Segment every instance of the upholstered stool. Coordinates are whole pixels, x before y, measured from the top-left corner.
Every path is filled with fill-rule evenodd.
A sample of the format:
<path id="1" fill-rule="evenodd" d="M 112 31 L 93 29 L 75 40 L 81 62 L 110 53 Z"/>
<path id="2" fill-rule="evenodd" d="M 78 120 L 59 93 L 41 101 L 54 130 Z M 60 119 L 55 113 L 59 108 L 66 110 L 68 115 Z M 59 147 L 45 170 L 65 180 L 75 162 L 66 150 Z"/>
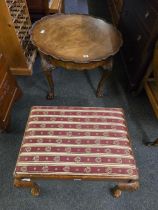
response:
<path id="1" fill-rule="evenodd" d="M 96 180 L 109 180 L 118 182 L 118 184 L 113 190 L 113 195 L 118 198 L 123 190 L 135 190 L 139 187 L 138 174 L 131 146 L 123 110 L 120 108 L 98 108 L 86 107 L 40 106 L 32 107 L 30 114 L 24 136 L 14 173 L 14 185 L 17 187 L 30 187 L 33 195 L 39 195 L 39 188 L 37 184 L 33 182 L 36 179 L 63 179 Z"/>

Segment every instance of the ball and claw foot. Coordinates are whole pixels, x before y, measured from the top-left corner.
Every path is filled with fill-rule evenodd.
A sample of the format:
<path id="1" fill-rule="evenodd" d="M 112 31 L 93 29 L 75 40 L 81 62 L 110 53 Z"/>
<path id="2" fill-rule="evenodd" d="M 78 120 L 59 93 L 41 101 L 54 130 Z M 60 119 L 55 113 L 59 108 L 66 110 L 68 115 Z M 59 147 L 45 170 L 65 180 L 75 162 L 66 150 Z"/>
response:
<path id="1" fill-rule="evenodd" d="M 136 190 L 139 189 L 139 181 L 131 181 L 131 180 L 126 183 L 117 183 L 119 184 L 112 189 L 112 194 L 115 198 L 119 198 L 121 195 L 122 191 L 131 191 L 131 192 Z"/>
<path id="2" fill-rule="evenodd" d="M 50 92 L 51 93 L 48 93 L 46 98 L 49 100 L 55 99 L 54 98 L 54 94 Z"/>
<path id="3" fill-rule="evenodd" d="M 40 189 L 38 185 L 35 186 L 31 188 L 31 192 L 32 196 L 38 197 L 40 193 Z"/>
<path id="4" fill-rule="evenodd" d="M 121 190 L 116 187 L 118 186 L 115 187 L 111 190 L 112 194 L 115 198 L 119 198 L 121 196 L 122 192 Z"/>
<path id="5" fill-rule="evenodd" d="M 103 91 L 97 91 L 96 96 L 97 98 L 101 98 L 105 96 L 104 95 Z"/>

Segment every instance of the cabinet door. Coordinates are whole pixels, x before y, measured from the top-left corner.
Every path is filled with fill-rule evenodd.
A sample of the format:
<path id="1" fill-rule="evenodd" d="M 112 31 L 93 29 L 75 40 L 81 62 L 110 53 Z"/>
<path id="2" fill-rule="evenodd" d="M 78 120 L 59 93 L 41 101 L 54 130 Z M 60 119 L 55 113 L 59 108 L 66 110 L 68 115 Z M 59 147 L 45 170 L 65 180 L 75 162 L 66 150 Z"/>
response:
<path id="1" fill-rule="evenodd" d="M 149 0 L 140 0 L 136 2 L 138 3 L 137 4 L 134 8 L 135 13 L 136 12 L 138 20 L 143 27 L 144 27 L 147 32 L 147 33 L 151 34 L 155 25 L 156 21 L 158 17 L 158 10 L 155 9 L 157 8 L 155 8 L 153 3 L 148 1 Z"/>
<path id="2" fill-rule="evenodd" d="M 0 53 L 0 129 L 4 129 L 8 126 L 10 115 L 11 109 L 13 104 L 21 94 L 21 91 L 16 82 L 15 78 L 13 77 L 8 69 L 7 63 L 6 62 Z"/>
<path id="3" fill-rule="evenodd" d="M 155 28 L 156 24 L 156 18 L 155 13 L 150 12 L 154 9 L 145 4 L 146 1 L 140 0 L 134 0 L 132 1 L 125 1 L 124 9 L 121 18 L 120 25 L 120 29 L 122 33 L 124 41 L 124 44 L 122 49 L 125 60 L 126 66 L 126 72 L 128 76 L 129 80 L 130 87 L 133 89 L 137 88 L 139 84 L 144 76 L 147 68 L 147 66 L 152 56 L 152 52 L 154 40 L 156 35 L 156 30 L 154 33 L 152 28 Z M 153 16 L 155 19 L 152 24 L 151 24 Z M 146 22 L 144 24 L 143 21 L 143 17 L 144 18 Z M 152 18 L 150 18 L 150 14 L 151 14 Z M 143 5 L 142 7 L 141 8 L 142 3 Z"/>
<path id="4" fill-rule="evenodd" d="M 4 76 L 3 80 L 1 84 L 0 91 L 0 105 L 1 109 L 0 116 L 5 122 L 6 115 L 9 110 L 10 106 L 11 106 L 10 104 L 12 100 L 12 99 L 14 96 L 16 88 L 15 79 L 14 81 L 10 74 L 9 75 L 7 71 Z"/>

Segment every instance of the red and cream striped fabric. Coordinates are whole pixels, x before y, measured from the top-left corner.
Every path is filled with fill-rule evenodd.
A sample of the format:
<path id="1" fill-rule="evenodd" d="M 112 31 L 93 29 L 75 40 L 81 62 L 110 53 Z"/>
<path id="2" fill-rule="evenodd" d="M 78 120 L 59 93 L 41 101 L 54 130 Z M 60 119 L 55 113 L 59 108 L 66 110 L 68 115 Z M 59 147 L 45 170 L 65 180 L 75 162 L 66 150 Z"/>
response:
<path id="1" fill-rule="evenodd" d="M 138 179 L 138 173 L 129 140 L 129 138 L 123 111 L 121 108 L 109 108 L 71 107 L 59 106 L 55 107 L 49 106 L 35 106 L 31 110 L 21 148 L 15 170 L 15 175 L 25 174 L 54 175 L 81 175 L 113 177 L 126 177 L 130 179 Z"/>

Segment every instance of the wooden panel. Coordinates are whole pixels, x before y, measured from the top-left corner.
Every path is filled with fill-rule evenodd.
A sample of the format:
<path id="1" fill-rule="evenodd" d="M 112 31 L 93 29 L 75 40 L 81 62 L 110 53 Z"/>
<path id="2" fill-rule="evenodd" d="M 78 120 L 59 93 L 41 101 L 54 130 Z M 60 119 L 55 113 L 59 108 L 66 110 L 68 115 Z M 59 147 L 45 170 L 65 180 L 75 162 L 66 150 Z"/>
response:
<path id="1" fill-rule="evenodd" d="M 152 106 L 155 113 L 158 119 L 158 40 L 157 43 L 156 42 L 154 53 L 152 62 L 150 68 L 148 70 L 146 75 L 144 79 L 144 86 L 147 94 Z"/>
<path id="2" fill-rule="evenodd" d="M 154 111 L 157 118 L 158 118 L 158 84 L 156 82 L 152 81 L 147 81 L 146 83 L 145 81 L 145 86 L 144 86 L 149 99 Z"/>
<path id="3" fill-rule="evenodd" d="M 157 85 L 158 83 L 158 40 L 155 46 L 155 49 L 153 59 L 153 65 L 152 65 L 154 77 L 156 81 Z"/>
<path id="4" fill-rule="evenodd" d="M 0 47 L 1 49 L 8 61 L 10 66 L 14 68 L 19 67 L 27 67 L 26 61 L 21 48 L 18 37 L 17 37 L 13 22 L 12 23 L 12 18 L 9 14 L 9 12 L 6 4 L 4 1 L 0 1 L 0 6 L 1 10 L 0 21 L 1 25 L 0 30 L 1 37 L 0 35 Z M 8 16 L 7 14 L 8 12 Z"/>
<path id="5" fill-rule="evenodd" d="M 39 1 L 35 0 L 27 0 L 28 7 L 31 17 L 31 18 L 33 22 L 39 19 L 43 16 L 48 14 L 49 13 L 53 13 L 64 12 L 64 0 L 37 0 Z"/>
<path id="6" fill-rule="evenodd" d="M 9 75 L 7 71 L 6 73 L 1 84 L 0 91 L 0 102 L 1 110 L 0 115 L 4 120 L 8 107 L 9 102 L 10 104 L 10 98 L 12 98 L 15 90 L 14 88 L 11 88 L 15 86 L 15 80 L 12 79 L 10 73 Z M 2 105 L 5 104 L 4 106 Z"/>
<path id="7" fill-rule="evenodd" d="M 64 6 L 64 1 L 62 0 L 50 0 L 49 5 L 49 13 L 55 13 L 64 12 L 64 7 L 63 4 Z"/>
<path id="8" fill-rule="evenodd" d="M 8 66 L 6 62 L 2 56 L 2 54 L 0 54 L 0 111 L 0 129 L 6 129 L 9 123 L 11 109 L 14 102 L 20 97 L 21 93 L 21 91 L 17 84 L 15 79 L 11 74 L 9 71 Z"/>
<path id="9" fill-rule="evenodd" d="M 1 0 L 0 3 L 0 8 L 1 12 L 0 19 L 0 35 L 1 33 L 0 40 L 0 47 L 1 51 L 5 56 L 12 72 L 17 74 L 20 75 L 31 75 L 32 73 L 32 65 L 34 61 L 35 53 L 36 53 L 32 46 L 32 45 L 29 38 L 29 30 L 31 27 L 31 22 L 29 16 L 28 11 L 25 0 L 10 0 L 4 1 L 6 0 Z"/>

